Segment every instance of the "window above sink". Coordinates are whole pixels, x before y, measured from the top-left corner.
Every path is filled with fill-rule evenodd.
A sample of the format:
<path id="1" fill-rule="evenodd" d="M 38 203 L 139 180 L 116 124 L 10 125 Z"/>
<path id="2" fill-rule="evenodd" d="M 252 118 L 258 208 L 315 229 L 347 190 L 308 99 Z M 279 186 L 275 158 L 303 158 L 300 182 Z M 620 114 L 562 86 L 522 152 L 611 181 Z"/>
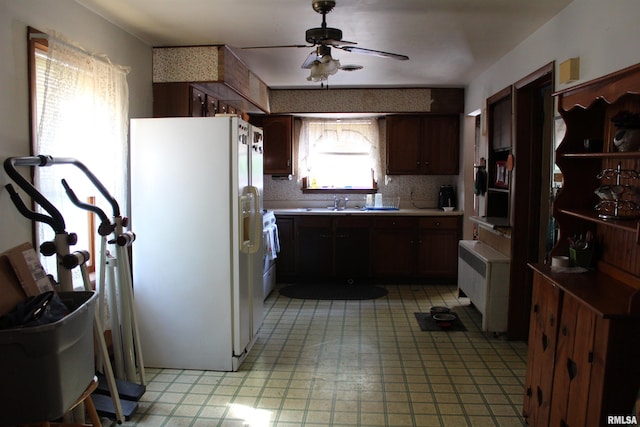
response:
<path id="1" fill-rule="evenodd" d="M 302 121 L 298 153 L 299 165 L 298 170 L 303 173 L 303 192 L 364 193 L 372 193 L 376 191 L 376 177 L 380 176 L 381 167 L 378 122 L 376 118 L 354 119 L 330 119 L 306 118 Z"/>

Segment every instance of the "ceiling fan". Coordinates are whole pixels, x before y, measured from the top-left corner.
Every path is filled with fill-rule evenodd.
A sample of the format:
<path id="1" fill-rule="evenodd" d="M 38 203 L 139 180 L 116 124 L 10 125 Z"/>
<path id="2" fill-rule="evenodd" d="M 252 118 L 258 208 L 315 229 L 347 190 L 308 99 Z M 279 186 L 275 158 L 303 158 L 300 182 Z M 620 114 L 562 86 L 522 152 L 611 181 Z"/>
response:
<path id="1" fill-rule="evenodd" d="M 316 49 L 310 53 L 303 63 L 301 68 L 306 69 L 310 69 L 311 73 L 307 80 L 314 81 L 320 81 L 327 80 L 329 75 L 333 75 L 339 70 L 352 71 L 364 68 L 359 65 L 349 65 L 341 66 L 339 61 L 331 58 L 331 49 L 332 47 L 349 52 L 371 55 L 401 60 L 409 60 L 408 56 L 399 54 L 363 48 L 354 46 L 358 43 L 342 40 L 342 30 L 335 28 L 327 27 L 326 20 L 326 15 L 333 10 L 336 4 L 335 0 L 313 0 L 312 3 L 313 10 L 322 15 L 322 23 L 320 27 L 312 28 L 308 29 L 305 34 L 305 38 L 309 45 L 296 45 L 264 46 L 248 47 L 243 49 L 274 48 L 279 48 L 290 47 L 303 48 L 316 47 Z"/>

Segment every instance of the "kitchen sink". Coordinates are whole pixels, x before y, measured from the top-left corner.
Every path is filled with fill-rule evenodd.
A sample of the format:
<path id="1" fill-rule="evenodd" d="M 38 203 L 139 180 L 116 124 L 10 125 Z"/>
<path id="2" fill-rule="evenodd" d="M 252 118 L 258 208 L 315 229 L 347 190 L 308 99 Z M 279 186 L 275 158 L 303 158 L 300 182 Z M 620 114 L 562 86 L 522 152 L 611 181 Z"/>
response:
<path id="1" fill-rule="evenodd" d="M 364 212 L 364 209 L 357 207 L 352 207 L 354 208 L 349 207 L 344 209 L 336 209 L 332 207 L 316 207 L 298 208 L 297 210 L 301 212 L 306 212 L 329 213 L 347 213 Z"/>

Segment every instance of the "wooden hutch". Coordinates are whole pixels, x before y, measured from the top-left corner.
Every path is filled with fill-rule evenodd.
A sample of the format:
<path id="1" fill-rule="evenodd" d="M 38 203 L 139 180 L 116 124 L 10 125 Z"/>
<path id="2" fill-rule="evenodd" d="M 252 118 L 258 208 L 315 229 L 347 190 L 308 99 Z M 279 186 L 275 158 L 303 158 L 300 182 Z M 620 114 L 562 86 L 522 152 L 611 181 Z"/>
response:
<path id="1" fill-rule="evenodd" d="M 613 144 L 617 129 L 610 119 L 623 110 L 640 114 L 640 64 L 557 93 L 558 109 L 568 129 L 556 153 L 556 162 L 564 175 L 564 186 L 553 205 L 553 213 L 560 227 L 559 239 L 551 254 L 557 256 L 568 255 L 570 236 L 593 234 L 594 260 L 588 272 L 571 272 L 546 265 L 532 265 L 534 280 L 523 415 L 530 426 L 607 426 L 609 416 L 636 416 L 634 406 L 640 385 L 640 223 L 634 203 L 640 208 L 640 151 L 621 151 Z M 595 191 L 602 186 L 621 185 L 627 189 L 631 208 L 613 215 L 605 209 Z M 586 150 L 584 140 L 603 140 L 603 149 Z"/>

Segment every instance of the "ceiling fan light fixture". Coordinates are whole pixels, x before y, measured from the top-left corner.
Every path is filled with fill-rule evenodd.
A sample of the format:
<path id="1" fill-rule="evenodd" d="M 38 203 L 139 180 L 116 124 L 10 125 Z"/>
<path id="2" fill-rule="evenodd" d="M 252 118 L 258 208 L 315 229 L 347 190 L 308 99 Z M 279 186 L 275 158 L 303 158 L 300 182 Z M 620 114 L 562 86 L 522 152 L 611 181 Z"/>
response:
<path id="1" fill-rule="evenodd" d="M 339 60 L 332 59 L 330 55 L 326 55 L 328 56 L 323 57 L 320 65 L 322 73 L 326 75 L 333 75 L 340 69 L 340 64 Z M 326 61 L 325 58 L 329 58 Z"/>
<path id="2" fill-rule="evenodd" d="M 321 62 L 317 60 L 315 60 L 311 65 L 310 72 L 310 74 L 307 78 L 308 81 L 318 82 L 319 81 L 326 80 L 327 76 L 322 74 L 321 66 Z"/>
<path id="3" fill-rule="evenodd" d="M 310 69 L 310 74 L 306 80 L 315 82 L 327 80 L 330 75 L 334 75 L 341 68 L 339 60 L 333 59 L 330 54 L 324 54 L 318 61 L 317 59 L 312 62 Z"/>

